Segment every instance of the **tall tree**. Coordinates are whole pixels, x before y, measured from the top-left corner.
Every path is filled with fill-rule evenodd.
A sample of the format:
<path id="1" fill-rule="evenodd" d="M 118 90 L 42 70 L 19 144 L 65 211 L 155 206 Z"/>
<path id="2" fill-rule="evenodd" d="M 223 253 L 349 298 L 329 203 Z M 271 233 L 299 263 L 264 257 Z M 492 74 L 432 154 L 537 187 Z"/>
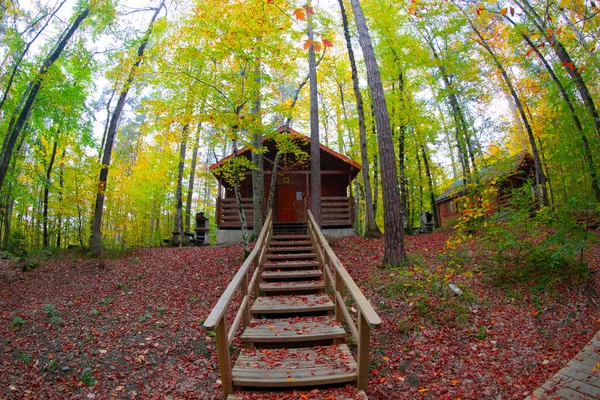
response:
<path id="1" fill-rule="evenodd" d="M 319 117 L 318 106 L 318 98 L 317 77 L 314 36 L 312 23 L 314 11 L 313 11 L 309 0 L 306 7 L 307 11 L 308 33 L 308 38 L 310 45 L 308 53 L 309 73 L 310 105 L 310 135 L 311 139 L 310 152 L 311 156 L 310 187 L 310 209 L 314 217 L 317 224 L 321 225 L 321 176 L 320 153 Z"/>
<path id="2" fill-rule="evenodd" d="M 90 241 L 90 249 L 93 255 L 100 256 L 102 248 L 102 220 L 104 208 L 105 193 L 113 145 L 119 122 L 129 90 L 135 79 L 137 70 L 142 61 L 144 53 L 150 39 L 155 22 L 160 12 L 164 5 L 164 0 L 157 6 L 146 31 L 138 48 L 136 58 L 129 72 L 121 91 L 115 108 L 112 114 L 105 143 L 102 160 L 102 166 L 100 172 L 93 215 L 92 231 Z"/>
<path id="3" fill-rule="evenodd" d="M 377 130 L 382 180 L 382 189 L 384 208 L 384 231 L 385 251 L 383 264 L 393 266 L 402 264 L 405 260 L 406 256 L 405 252 L 402 217 L 400 207 L 400 198 L 393 143 L 390 121 L 379 70 L 367 24 L 359 0 L 350 0 L 353 9 L 360 42 L 366 66 L 367 78 L 372 100 Z"/>
<path id="4" fill-rule="evenodd" d="M 367 225 L 365 235 L 372 237 L 379 237 L 382 235 L 375 219 L 375 210 L 373 206 L 373 201 L 369 171 L 369 163 L 367 147 L 367 140 L 365 116 L 363 100 L 359 85 L 358 73 L 350 36 L 348 21 L 343 0 L 338 0 L 340 7 L 345 40 L 348 56 L 350 62 L 353 87 L 356 100 L 359 128 L 362 169 L 362 174 L 364 185 L 365 213 Z"/>
<path id="5" fill-rule="evenodd" d="M 511 95 L 520 114 L 528 136 L 534 160 L 536 187 L 541 205 L 548 206 L 548 200 L 546 184 L 546 179 L 532 127 L 526 114 L 520 98 L 517 93 L 510 77 L 497 55 L 490 46 L 488 42 L 469 16 L 454 0 L 451 0 L 464 15 L 471 28 L 478 38 L 478 43 L 487 51 L 496 67 L 500 73 L 508 90 Z"/>
<path id="6" fill-rule="evenodd" d="M 14 110 L 8 130 L 4 139 L 0 156 L 0 190 L 2 188 L 13 152 L 18 139 L 28 119 L 35 100 L 41 88 L 48 71 L 60 56 L 66 47 L 70 40 L 81 24 L 90 14 L 90 9 L 89 7 L 82 10 L 68 27 L 62 34 L 60 39 L 56 46 L 44 61 L 37 75 L 23 95 L 18 108 Z"/>

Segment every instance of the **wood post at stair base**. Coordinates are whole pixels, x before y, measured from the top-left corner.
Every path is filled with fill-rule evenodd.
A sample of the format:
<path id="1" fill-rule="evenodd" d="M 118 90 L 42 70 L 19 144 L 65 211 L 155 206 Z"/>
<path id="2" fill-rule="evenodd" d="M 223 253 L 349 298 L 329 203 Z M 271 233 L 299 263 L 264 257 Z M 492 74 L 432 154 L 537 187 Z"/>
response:
<path id="1" fill-rule="evenodd" d="M 359 338 L 358 343 L 358 350 L 357 359 L 358 373 L 357 386 L 359 390 L 367 390 L 368 386 L 369 372 L 369 362 L 370 340 L 370 327 L 367 320 L 363 316 L 361 312 L 359 312 L 358 321 Z"/>
<path id="2" fill-rule="evenodd" d="M 225 397 L 233 393 L 233 389 L 232 370 L 230 358 L 228 335 L 228 332 L 226 324 L 226 317 L 224 314 L 216 328 L 216 341 L 218 358 L 223 390 Z"/>

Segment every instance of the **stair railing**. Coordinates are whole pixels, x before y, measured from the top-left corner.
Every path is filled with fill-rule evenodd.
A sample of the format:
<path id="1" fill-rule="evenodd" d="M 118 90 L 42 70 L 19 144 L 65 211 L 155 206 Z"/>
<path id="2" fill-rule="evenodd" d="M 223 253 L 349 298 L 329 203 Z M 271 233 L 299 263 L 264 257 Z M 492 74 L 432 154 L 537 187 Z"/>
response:
<path id="1" fill-rule="evenodd" d="M 231 281 L 203 324 L 204 329 L 216 332 L 216 345 L 223 390 L 226 397 L 233 392 L 233 385 L 230 347 L 240 322 L 246 327 L 250 325 L 250 306 L 251 290 L 256 295 L 258 291 L 260 266 L 265 260 L 267 248 L 272 237 L 272 212 L 270 210 L 253 249 Z M 226 312 L 238 288 L 241 292 L 241 303 L 230 328 L 228 330 Z M 252 277 L 248 282 L 248 276 L 253 268 Z"/>
<path id="2" fill-rule="evenodd" d="M 327 242 L 312 213 L 308 209 L 308 230 L 312 243 L 316 250 L 317 258 L 324 270 L 324 280 L 326 287 L 330 287 L 333 291 L 335 299 L 335 317 L 337 322 L 341 323 L 346 322 L 357 345 L 357 365 L 358 371 L 357 386 L 359 390 L 366 390 L 368 386 L 370 342 L 371 330 L 381 327 L 381 319 L 353 280 Z M 343 290 L 346 289 L 355 304 L 358 315 L 358 328 L 355 324 L 351 314 L 347 307 L 343 297 Z"/>

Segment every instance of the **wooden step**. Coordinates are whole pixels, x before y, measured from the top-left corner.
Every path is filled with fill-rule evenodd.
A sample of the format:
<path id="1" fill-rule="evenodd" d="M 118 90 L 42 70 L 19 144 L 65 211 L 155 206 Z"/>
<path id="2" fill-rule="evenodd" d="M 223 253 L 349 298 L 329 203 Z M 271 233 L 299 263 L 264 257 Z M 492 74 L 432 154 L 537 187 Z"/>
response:
<path id="1" fill-rule="evenodd" d="M 310 237 L 306 234 L 302 234 L 301 235 L 295 234 L 279 234 L 279 235 L 274 233 L 272 240 L 308 240 L 309 238 Z"/>
<path id="2" fill-rule="evenodd" d="M 319 316 L 317 317 L 301 317 L 282 319 L 254 319 L 250 322 L 250 326 L 245 329 L 241 337 L 241 342 L 252 343 L 270 343 L 268 344 L 281 343 L 306 342 L 338 339 L 345 338 L 347 334 L 340 324 L 336 322 L 334 317 L 330 316 Z"/>
<path id="3" fill-rule="evenodd" d="M 282 246 L 307 246 L 312 244 L 311 241 L 307 240 L 290 241 L 286 241 L 272 240 L 270 244 L 271 247 Z"/>
<path id="4" fill-rule="evenodd" d="M 358 391 L 357 389 L 355 394 L 347 394 L 348 389 L 346 387 L 343 394 L 335 395 L 336 389 L 331 389 L 326 394 L 322 391 L 315 393 L 306 388 L 306 391 L 298 391 L 294 390 L 293 392 L 288 391 L 276 392 L 239 392 L 234 394 L 230 394 L 227 398 L 227 400 L 241 400 L 262 399 L 267 398 L 273 400 L 285 400 L 294 399 L 313 400 L 327 398 L 338 400 L 369 400 L 364 391 Z M 323 397 L 325 396 L 335 396 L 333 397 Z"/>
<path id="5" fill-rule="evenodd" d="M 272 260 L 280 260 L 301 259 L 316 258 L 316 253 L 309 253 L 301 254 L 294 253 L 290 254 L 268 254 L 265 259 Z"/>
<path id="6" fill-rule="evenodd" d="M 234 385 L 246 387 L 289 387 L 314 386 L 356 381 L 358 373 L 356 363 L 350 351 L 346 345 L 334 345 L 325 347 L 317 346 L 309 348 L 263 350 L 259 349 L 243 349 L 240 354 L 232 370 L 233 380 Z"/>
<path id="7" fill-rule="evenodd" d="M 302 252 L 306 251 L 310 252 L 314 251 L 314 247 L 302 246 L 301 248 L 300 246 L 294 247 L 287 247 L 279 246 L 275 247 L 271 246 L 268 248 L 268 252 Z"/>
<path id="8" fill-rule="evenodd" d="M 264 279 L 298 279 L 315 278 L 319 278 L 323 276 L 323 272 L 319 270 L 287 270 L 285 271 L 266 271 L 261 273 L 261 277 Z"/>
<path id="9" fill-rule="evenodd" d="M 321 266 L 318 262 L 314 261 L 296 261 L 294 262 L 279 262 L 265 263 L 261 266 L 266 269 L 288 269 L 309 268 L 313 268 Z"/>
<path id="10" fill-rule="evenodd" d="M 279 296 L 257 297 L 251 308 L 251 313 L 256 314 L 291 314 L 317 312 L 329 311 L 333 311 L 335 306 L 327 294 L 313 294 L 311 295 L 285 296 Z"/>
<path id="11" fill-rule="evenodd" d="M 290 281 L 268 282 L 263 282 L 259 284 L 259 290 L 266 293 L 269 292 L 293 292 L 304 291 L 319 290 L 324 289 L 325 286 L 323 280 L 315 280 L 311 281 Z"/>

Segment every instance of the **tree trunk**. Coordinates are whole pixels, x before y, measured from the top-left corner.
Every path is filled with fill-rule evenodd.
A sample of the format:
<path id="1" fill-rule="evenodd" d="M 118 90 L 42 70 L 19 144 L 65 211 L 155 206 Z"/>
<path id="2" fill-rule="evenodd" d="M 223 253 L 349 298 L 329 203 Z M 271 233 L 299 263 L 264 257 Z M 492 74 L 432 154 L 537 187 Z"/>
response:
<path id="1" fill-rule="evenodd" d="M 92 253 L 97 256 L 101 256 L 102 236 L 101 231 L 105 193 L 114 139 L 116 134 L 121 114 L 130 88 L 134 80 L 138 68 L 141 63 L 144 52 L 150 38 L 155 21 L 164 4 L 163 0 L 157 8 L 151 20 L 148 28 L 138 48 L 136 60 L 132 66 L 124 86 L 120 94 L 115 108 L 111 117 L 102 158 L 102 165 L 99 178 L 93 216 L 93 222 L 90 243 L 90 249 Z"/>
<path id="2" fill-rule="evenodd" d="M 359 37 L 359 41 L 365 60 L 368 84 L 370 89 L 377 128 L 378 141 L 381 164 L 382 186 L 384 209 L 384 230 L 385 252 L 382 265 L 395 266 L 404 263 L 406 256 L 405 252 L 402 215 L 400 208 L 400 198 L 394 151 L 394 145 L 391 130 L 390 121 L 379 70 L 375 56 L 373 47 L 364 16 L 359 0 L 351 0 Z"/>
<path id="3" fill-rule="evenodd" d="M 279 150 L 276 154 L 273 165 L 269 190 L 269 193 L 267 205 L 267 213 L 272 210 L 273 205 L 276 186 L 277 178 L 276 180 L 278 168 L 280 154 Z"/>
<path id="4" fill-rule="evenodd" d="M 462 11 L 474 32 L 480 40 L 480 43 L 489 54 L 501 74 L 508 89 L 522 118 L 531 146 L 534 160 L 535 175 L 537 190 L 541 205 L 547 206 L 548 202 L 546 184 L 546 178 L 542 168 L 542 165 L 532 128 L 525 113 L 524 108 L 508 74 L 498 58 L 489 45 L 487 41 L 480 32 L 466 13 L 461 8 L 456 6 Z"/>
<path id="5" fill-rule="evenodd" d="M 102 150 L 104 149 L 108 131 L 110 122 L 110 118 L 111 114 L 110 111 L 110 107 L 116 91 L 114 88 L 111 93 L 111 95 L 107 102 L 106 107 L 106 118 L 105 125 L 101 142 L 101 144 L 98 155 L 98 160 L 101 161 L 102 159 L 102 154 L 103 156 Z"/>
<path id="6" fill-rule="evenodd" d="M 376 218 L 379 193 L 379 167 L 378 156 L 376 152 L 373 156 L 373 164 L 374 174 L 373 179 L 374 183 L 373 206 L 373 210 L 374 218 Z"/>
<path id="7" fill-rule="evenodd" d="M 262 152 L 260 150 L 263 145 L 263 136 L 259 131 L 255 131 L 252 136 L 253 146 L 256 151 L 251 151 L 252 161 L 255 168 L 252 172 L 253 198 L 253 233 L 257 239 L 262 229 L 264 217 L 263 213 L 265 196 L 264 187 L 264 158 Z M 251 112 L 256 119 L 261 119 L 261 103 L 260 90 L 257 90 L 253 108 Z M 257 69 L 257 73 L 260 73 L 260 63 Z"/>
<path id="8" fill-rule="evenodd" d="M 57 140 L 55 140 L 53 146 L 48 166 L 46 170 L 45 180 L 44 184 L 43 201 L 43 247 L 49 247 L 48 221 L 48 209 L 49 191 L 51 183 L 51 175 L 56 155 L 57 149 Z"/>
<path id="9" fill-rule="evenodd" d="M 423 35 L 422 36 L 430 48 L 434 57 L 439 64 L 438 67 L 444 83 L 444 86 L 448 94 L 448 99 L 452 113 L 455 127 L 455 140 L 464 181 L 466 184 L 470 171 L 467 150 L 463 139 L 467 133 L 463 131 L 464 124 L 461 122 L 465 120 L 462 117 L 462 110 L 454 92 L 452 83 L 432 40 Z"/>
<path id="10" fill-rule="evenodd" d="M 193 193 L 195 177 L 195 172 L 197 164 L 198 151 L 201 128 L 201 123 L 198 123 L 194 143 L 192 154 L 191 164 L 186 201 L 185 222 L 185 232 L 192 232 L 191 224 L 192 206 Z"/>
<path id="11" fill-rule="evenodd" d="M 369 171 L 369 162 L 368 158 L 366 129 L 365 116 L 363 100 L 359 85 L 358 73 L 350 36 L 347 17 L 343 0 L 338 0 L 340 6 L 347 51 L 350 63 L 353 88 L 356 100 L 359 128 L 362 169 L 362 174 L 364 186 L 365 210 L 365 214 L 367 223 L 365 236 L 372 237 L 381 237 L 382 233 L 377 225 L 375 217 L 375 209 L 373 205 L 373 201 Z"/>
<path id="12" fill-rule="evenodd" d="M 64 186 L 64 160 L 66 153 L 66 149 L 63 149 L 61 160 L 63 160 L 60 165 L 59 170 L 59 190 L 58 195 L 59 211 L 57 217 L 57 232 L 56 247 L 60 249 L 62 242 L 62 212 L 60 211 L 62 207 L 63 196 Z"/>
<path id="13" fill-rule="evenodd" d="M 422 165 L 421 158 L 420 156 L 418 146 L 415 150 L 416 157 L 418 170 L 419 186 L 419 221 L 421 217 L 423 213 L 423 178 Z"/>
<path id="14" fill-rule="evenodd" d="M 186 149 L 187 145 L 189 124 L 185 124 L 182 129 L 182 135 L 180 145 L 180 149 L 178 167 L 177 183 L 175 197 L 175 213 L 173 231 L 172 244 L 175 245 L 181 244 L 182 245 L 189 245 L 189 239 L 187 235 L 185 235 L 183 220 L 183 203 L 182 199 L 184 166 L 185 162 Z"/>
<path id="15" fill-rule="evenodd" d="M 318 108 L 318 96 L 317 83 L 316 64 L 314 44 L 311 44 L 308 55 L 309 67 L 310 103 L 310 124 L 311 138 L 310 153 L 311 159 L 310 163 L 311 167 L 310 178 L 310 209 L 314 217 L 317 224 L 321 226 L 321 176 L 320 153 L 319 119 Z M 308 39 L 314 41 L 311 12 L 307 12 L 308 32 Z M 307 10 L 310 6 L 310 0 L 307 3 Z"/>
<path id="16" fill-rule="evenodd" d="M 421 145 L 422 154 L 426 173 L 428 180 L 428 185 L 430 193 L 430 205 L 432 209 L 432 212 L 434 220 L 435 228 L 440 226 L 438 217 L 437 208 L 435 204 L 435 193 L 433 180 L 429 162 L 428 157 L 425 146 Z"/>
<path id="17" fill-rule="evenodd" d="M 456 165 L 456 161 L 448 132 L 448 130 L 442 110 L 438 101 L 436 107 L 438 111 L 442 125 L 442 127 L 450 155 L 453 173 L 453 178 L 454 180 L 458 179 L 458 174 Z"/>
<path id="18" fill-rule="evenodd" d="M 412 228 L 411 219 L 407 218 L 409 213 L 408 206 L 408 188 L 406 176 L 406 154 L 405 149 L 406 127 L 403 121 L 399 123 L 398 130 L 398 155 L 400 178 L 399 182 L 400 184 L 401 211 L 403 218 L 403 223 L 406 225 L 408 234 L 412 234 Z M 404 85 L 403 76 L 401 72 L 398 76 L 398 89 L 400 102 L 403 103 L 404 99 L 403 97 Z"/>
<path id="19" fill-rule="evenodd" d="M 80 25 L 89 14 L 90 10 L 88 7 L 82 11 L 74 21 L 62 35 L 60 40 L 55 48 L 44 62 L 37 76 L 30 87 L 20 112 L 16 109 L 3 142 L 2 151 L 0 157 L 0 190 L 1 190 L 6 176 L 15 145 L 26 122 L 30 114 L 34 102 L 49 69 L 59 57 L 73 35 Z"/>
<path id="20" fill-rule="evenodd" d="M 239 172 L 238 165 L 237 140 L 233 140 L 233 155 L 234 153 L 233 166 L 234 190 L 238 212 L 241 224 L 241 229 L 243 249 L 243 256 L 244 260 L 250 253 L 249 246 L 249 239 L 248 234 L 247 223 L 242 201 L 240 190 L 240 185 Z"/>

